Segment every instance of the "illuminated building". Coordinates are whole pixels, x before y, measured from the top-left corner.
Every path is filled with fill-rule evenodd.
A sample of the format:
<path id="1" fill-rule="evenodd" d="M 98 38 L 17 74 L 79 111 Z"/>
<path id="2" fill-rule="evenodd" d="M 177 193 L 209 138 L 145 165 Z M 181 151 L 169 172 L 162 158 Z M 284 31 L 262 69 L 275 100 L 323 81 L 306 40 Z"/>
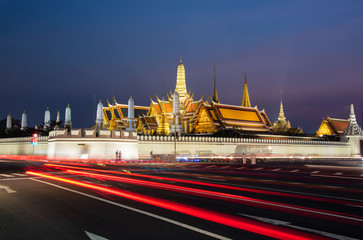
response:
<path id="1" fill-rule="evenodd" d="M 260 111 L 257 106 L 251 107 L 248 90 L 246 72 L 245 76 L 242 106 L 222 104 L 218 101 L 215 72 L 214 67 L 214 87 L 213 96 L 210 103 L 201 99 L 195 101 L 192 93 L 187 93 L 185 81 L 185 68 L 181 60 L 177 70 L 177 79 L 175 92 L 179 94 L 180 111 L 180 122 L 184 134 L 211 134 L 222 130 L 229 129 L 248 132 L 259 132 L 264 133 L 273 131 L 273 127 L 264 110 Z M 161 100 L 158 97 L 156 101 L 152 100 L 150 106 L 148 114 L 139 118 L 138 123 L 137 132 L 140 133 L 150 135 L 156 134 L 160 135 L 161 131 L 157 131 L 158 127 L 160 123 L 164 124 L 165 117 L 169 124 L 173 125 L 175 121 L 174 118 L 175 114 L 173 108 L 174 97 L 171 93 L 167 101 Z M 166 133 L 167 131 L 162 132 Z"/>
<path id="2" fill-rule="evenodd" d="M 108 104 L 107 107 L 103 107 L 103 126 L 104 128 L 112 130 L 112 129 L 125 130 L 128 126 L 127 119 L 128 121 L 128 105 L 124 104 L 118 104 L 114 97 L 113 102 L 113 104 L 111 104 L 107 101 Z M 138 106 L 134 105 L 134 116 L 136 121 L 139 117 L 144 115 L 148 113 L 149 109 L 149 107 L 142 106 Z"/>
<path id="3" fill-rule="evenodd" d="M 45 112 L 44 119 L 44 129 L 48 129 L 50 126 L 50 111 L 48 106 Z"/>
<path id="4" fill-rule="evenodd" d="M 286 121 L 286 119 L 283 108 L 282 94 L 281 92 L 281 97 L 280 110 L 278 120 L 273 123 L 274 126 L 274 130 L 278 133 L 283 133 L 298 134 L 302 134 L 303 132 L 303 131 L 300 127 L 296 128 L 292 128 L 290 122 L 291 121 Z"/>
<path id="5" fill-rule="evenodd" d="M 11 129 L 12 127 L 12 118 L 10 112 L 7 117 L 6 125 L 6 129 Z"/>
<path id="6" fill-rule="evenodd" d="M 72 127 L 71 114 L 71 109 L 69 105 L 70 104 L 68 104 L 65 111 L 65 120 L 64 127 L 66 128 L 70 128 Z"/>
<path id="7" fill-rule="evenodd" d="M 323 117 L 323 120 L 318 130 L 317 131 L 316 136 L 320 137 L 327 136 L 340 136 L 342 135 L 349 124 L 349 120 L 344 119 L 340 119 L 327 117 L 325 120 Z"/>
<path id="8" fill-rule="evenodd" d="M 27 129 L 27 115 L 25 109 L 24 112 L 22 114 L 21 124 L 21 128 L 19 129 L 23 130 Z"/>

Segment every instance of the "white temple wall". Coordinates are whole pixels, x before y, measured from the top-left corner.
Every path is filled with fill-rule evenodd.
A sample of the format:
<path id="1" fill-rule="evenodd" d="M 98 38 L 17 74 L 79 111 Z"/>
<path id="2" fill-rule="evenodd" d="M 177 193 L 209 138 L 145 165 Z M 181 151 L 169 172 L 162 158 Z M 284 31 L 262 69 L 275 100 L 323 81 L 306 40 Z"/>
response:
<path id="1" fill-rule="evenodd" d="M 351 148 L 350 143 L 346 142 L 313 141 L 309 142 L 302 140 L 281 140 L 259 139 L 246 139 L 224 138 L 200 137 L 181 137 L 176 142 L 176 150 L 178 154 L 189 154 L 193 155 L 206 153 L 224 156 L 232 154 L 252 154 L 270 156 L 286 155 L 305 156 L 351 156 Z M 173 137 L 168 136 L 164 137 L 158 136 L 139 136 L 139 157 L 141 158 L 149 156 L 151 151 L 155 154 L 174 154 L 175 143 Z"/>
<path id="2" fill-rule="evenodd" d="M 0 154 L 5 155 L 33 155 L 33 146 L 31 142 L 32 137 L 20 137 L 18 138 L 6 138 L 0 139 Z M 38 144 L 34 146 L 34 155 L 47 155 L 48 147 L 48 137 L 44 136 L 40 136 L 39 138 L 38 136 Z"/>
<path id="3" fill-rule="evenodd" d="M 115 155 L 116 151 L 121 151 L 121 155 L 122 159 L 138 159 L 138 147 L 137 140 L 113 139 L 109 139 L 91 138 L 83 139 L 58 138 L 54 138 L 49 141 L 48 145 L 48 157 L 53 158 L 55 157 L 60 158 L 87 159 L 115 159 Z"/>

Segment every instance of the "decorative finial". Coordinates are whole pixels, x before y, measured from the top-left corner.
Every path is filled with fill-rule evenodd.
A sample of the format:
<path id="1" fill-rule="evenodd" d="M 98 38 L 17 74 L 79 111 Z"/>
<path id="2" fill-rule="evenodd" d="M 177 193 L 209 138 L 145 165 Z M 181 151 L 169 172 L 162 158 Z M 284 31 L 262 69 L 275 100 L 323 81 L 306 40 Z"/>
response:
<path id="1" fill-rule="evenodd" d="M 180 57 L 180 64 L 182 64 L 182 57 Z"/>
<path id="2" fill-rule="evenodd" d="M 163 80 L 163 102 L 164 100 L 164 78 Z"/>
<path id="3" fill-rule="evenodd" d="M 215 63 L 214 65 L 214 89 L 213 96 L 212 100 L 217 103 L 219 103 L 217 92 L 216 81 L 216 76 Z"/>

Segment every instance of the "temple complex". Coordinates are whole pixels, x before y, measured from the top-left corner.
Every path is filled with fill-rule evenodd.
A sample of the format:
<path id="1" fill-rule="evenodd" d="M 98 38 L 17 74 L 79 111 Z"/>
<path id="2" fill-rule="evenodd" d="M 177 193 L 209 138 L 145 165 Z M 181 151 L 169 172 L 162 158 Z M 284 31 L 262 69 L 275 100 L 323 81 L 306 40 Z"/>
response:
<path id="1" fill-rule="evenodd" d="M 273 132 L 273 126 L 269 120 L 265 110 L 259 110 L 257 106 L 252 107 L 250 101 L 247 84 L 247 77 L 245 72 L 244 86 L 242 102 L 241 106 L 224 104 L 220 103 L 217 94 L 215 71 L 214 66 L 214 87 L 213 96 L 209 102 L 202 99 L 194 99 L 194 95 L 186 90 L 185 69 L 181 58 L 177 70 L 176 85 L 175 92 L 167 95 L 167 99 L 163 98 L 162 100 L 156 97 L 156 100 L 151 99 L 150 107 L 135 106 L 136 130 L 139 134 L 154 135 L 168 135 L 174 132 L 171 126 L 175 126 L 175 122 L 179 129 L 177 132 L 187 134 L 212 134 L 221 130 L 230 129 L 246 132 L 259 132 L 264 133 Z M 108 103 L 108 107 L 103 107 L 104 115 L 104 127 L 110 129 L 125 129 L 127 126 L 126 121 L 127 117 L 125 114 L 127 110 L 127 105 L 118 104 L 114 98 L 112 104 Z M 178 104 L 174 103 L 174 98 L 176 92 L 178 95 Z M 175 107 L 179 108 L 176 113 Z"/>
<path id="2" fill-rule="evenodd" d="M 181 156 L 218 156 L 241 156 L 245 154 L 249 154 L 268 161 L 272 158 L 279 159 L 283 158 L 291 160 L 293 158 L 300 160 L 308 159 L 343 158 L 360 158 L 363 151 L 363 133 L 356 120 L 353 104 L 350 106 L 349 120 L 326 117 L 321 124 L 316 136 L 303 134 L 301 127 L 293 128 L 285 116 L 283 102 L 281 97 L 280 109 L 277 121 L 271 123 L 264 109 L 260 110 L 257 105 L 252 107 L 248 88 L 246 71 L 244 74 L 242 104 L 233 105 L 224 103 L 218 98 L 215 65 L 214 69 L 213 96 L 205 100 L 201 98 L 195 98 L 193 93 L 186 88 L 185 69 L 181 58 L 177 70 L 175 91 L 165 95 L 163 90 L 163 97 L 151 99 L 149 106 L 140 106 L 134 105 L 134 100 L 131 96 L 127 104 L 118 104 L 114 96 L 111 104 L 108 100 L 105 107 L 100 100 L 97 106 L 97 113 L 95 117 L 95 126 L 91 129 L 72 129 L 71 109 L 68 104 L 65 113 L 64 129 L 57 127 L 46 136 L 40 139 L 36 154 L 46 155 L 51 158 L 108 159 L 113 159 L 115 151 L 122 151 L 122 159 L 150 159 L 150 152 L 167 156 Z M 0 139 L 0 154 L 34 154 L 33 149 L 29 144 L 30 138 Z M 7 119 L 7 131 L 11 131 L 14 127 L 10 113 Z M 48 108 L 43 122 L 50 123 L 50 113 Z M 26 128 L 26 117 L 22 117 L 22 128 Z M 60 122 L 59 109 L 56 122 Z"/>

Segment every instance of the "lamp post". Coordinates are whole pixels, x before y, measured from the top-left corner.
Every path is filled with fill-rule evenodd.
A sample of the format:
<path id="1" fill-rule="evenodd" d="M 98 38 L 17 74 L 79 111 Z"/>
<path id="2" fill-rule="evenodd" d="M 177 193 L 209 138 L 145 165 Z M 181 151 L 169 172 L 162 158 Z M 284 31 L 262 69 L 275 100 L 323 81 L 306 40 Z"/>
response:
<path id="1" fill-rule="evenodd" d="M 176 145 L 176 139 L 177 135 L 176 128 L 176 115 L 174 114 L 173 113 L 174 117 L 174 152 L 175 158 L 174 162 L 177 162 L 177 158 Z"/>

